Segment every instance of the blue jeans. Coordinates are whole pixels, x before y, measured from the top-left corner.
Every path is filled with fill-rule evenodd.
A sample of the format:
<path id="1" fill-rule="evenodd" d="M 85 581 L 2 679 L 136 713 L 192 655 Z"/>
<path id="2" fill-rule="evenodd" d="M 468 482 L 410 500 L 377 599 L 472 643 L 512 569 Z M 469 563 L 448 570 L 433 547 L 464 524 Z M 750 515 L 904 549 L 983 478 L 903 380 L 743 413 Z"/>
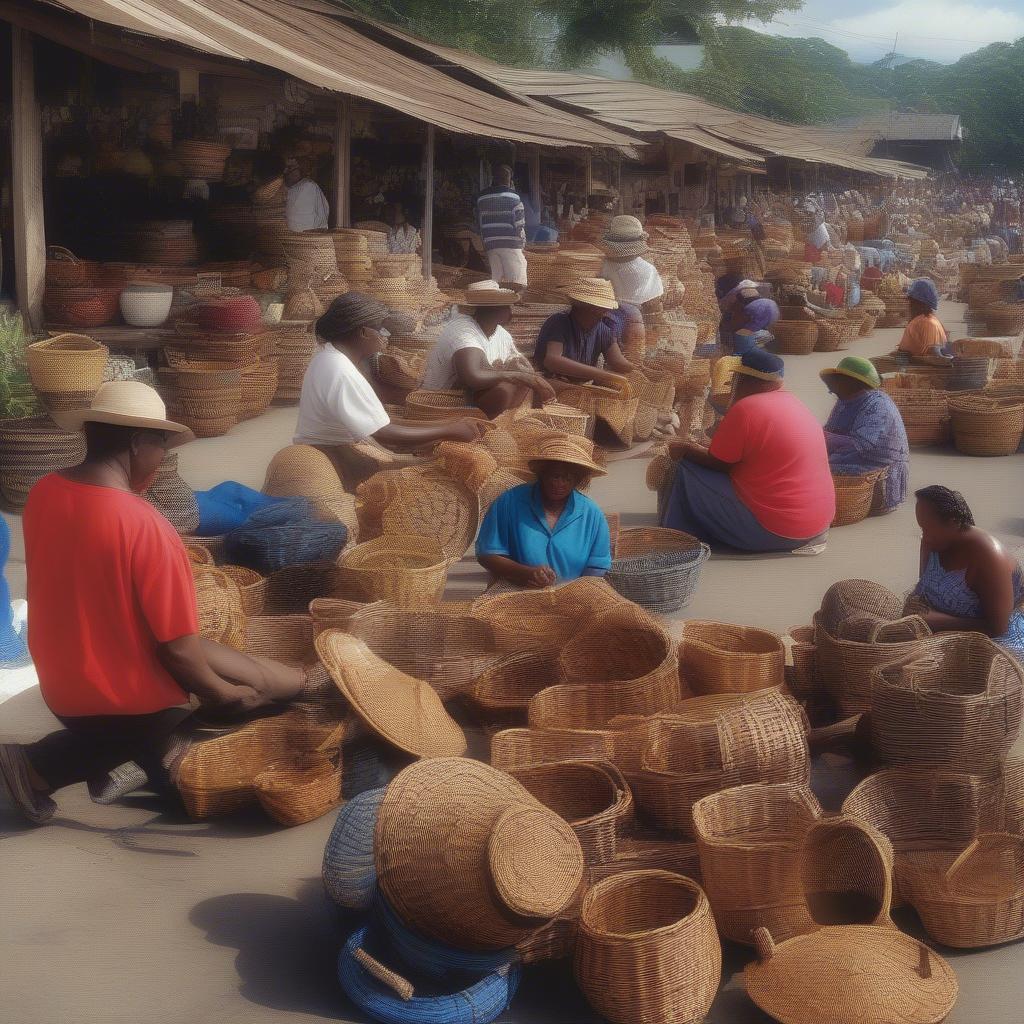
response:
<path id="1" fill-rule="evenodd" d="M 791 551 L 806 544 L 811 538 L 797 539 L 784 538 L 765 529 L 738 496 L 728 474 L 715 471 L 681 460 L 665 508 L 662 526 L 690 534 L 708 543 L 715 543 L 750 552 L 782 552 Z"/>

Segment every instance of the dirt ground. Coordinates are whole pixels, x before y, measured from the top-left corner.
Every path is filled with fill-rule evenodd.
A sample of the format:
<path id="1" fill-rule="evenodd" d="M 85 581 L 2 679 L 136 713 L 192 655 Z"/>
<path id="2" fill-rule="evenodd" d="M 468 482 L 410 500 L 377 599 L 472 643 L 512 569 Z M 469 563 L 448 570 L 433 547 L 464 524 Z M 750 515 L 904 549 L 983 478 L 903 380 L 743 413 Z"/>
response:
<path id="1" fill-rule="evenodd" d="M 27 830 L 0 813 L 0 877 L 3 887 L 0 944 L 0 1005 L 5 1019 L 22 1024 L 213 1021 L 255 1023 L 279 1019 L 359 1021 L 335 982 L 335 956 L 346 932 L 320 891 L 320 861 L 333 816 L 291 830 L 278 830 L 257 814 L 213 823 L 192 823 L 145 794 L 107 808 L 90 803 L 83 786 L 61 792 L 57 818 L 45 828 Z M 677 618 L 710 618 L 782 630 L 809 620 L 829 584 L 849 576 L 873 579 L 901 592 L 916 579 L 918 539 L 912 504 L 889 516 L 832 532 L 826 553 L 814 558 L 714 558 L 691 607 Z M 978 521 L 1016 548 L 1024 543 L 1022 458 L 972 459 L 949 450 L 913 453 L 911 486 L 940 482 L 965 492 Z M 268 458 L 290 440 L 296 411 L 279 409 L 235 429 L 227 437 L 196 442 L 181 452 L 182 474 L 196 489 L 229 477 L 260 488 Z M 969 953 L 947 952 L 960 978 L 960 998 L 948 1024 L 1009 1024 L 1020 1021 L 1024 987 L 1019 946 Z M 575 989 L 567 963 L 529 970 L 511 1009 L 500 1020 L 520 1024 L 579 1024 L 598 1020 Z M 644 459 L 619 462 L 590 492 L 607 510 L 621 512 L 624 526 L 654 523 L 654 495 L 644 488 Z M 767 1020 L 744 995 L 741 973 L 750 953 L 727 944 L 721 994 L 708 1019 L 713 1024 L 758 1024 Z M 0 741 L 26 741 L 39 736 L 54 724 L 33 690 L 0 705 Z M 787 359 L 787 383 L 823 420 L 832 403 L 817 375 L 839 357 L 818 354 Z M 848 764 L 823 757 L 815 765 L 814 786 L 832 808 L 853 783 Z M 449 592 L 466 595 L 483 588 L 483 575 L 470 559 L 454 571 Z M 14 597 L 25 593 L 19 521 L 8 516 L 14 538 L 9 576 Z M 898 331 L 881 331 L 856 345 L 856 352 L 872 356 L 895 347 Z M 961 306 L 947 303 L 940 312 L 954 337 L 963 335 Z M 899 919 L 912 931 L 917 923 L 911 913 Z"/>

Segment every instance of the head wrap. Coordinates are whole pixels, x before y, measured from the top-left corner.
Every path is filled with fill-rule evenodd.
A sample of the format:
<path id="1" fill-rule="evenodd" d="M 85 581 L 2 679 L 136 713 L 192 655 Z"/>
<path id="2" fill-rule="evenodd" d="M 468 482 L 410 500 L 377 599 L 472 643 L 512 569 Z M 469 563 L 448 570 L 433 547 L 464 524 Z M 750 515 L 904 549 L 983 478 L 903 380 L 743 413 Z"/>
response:
<path id="1" fill-rule="evenodd" d="M 777 304 L 771 299 L 759 298 L 748 303 L 743 310 L 745 321 L 742 329 L 757 332 L 767 329 L 779 319 L 780 312 Z"/>
<path id="2" fill-rule="evenodd" d="M 389 317 L 391 313 L 390 308 L 370 296 L 357 292 L 349 292 L 334 299 L 326 310 L 315 323 L 316 335 L 327 341 L 337 340 L 364 326 L 380 327 Z"/>

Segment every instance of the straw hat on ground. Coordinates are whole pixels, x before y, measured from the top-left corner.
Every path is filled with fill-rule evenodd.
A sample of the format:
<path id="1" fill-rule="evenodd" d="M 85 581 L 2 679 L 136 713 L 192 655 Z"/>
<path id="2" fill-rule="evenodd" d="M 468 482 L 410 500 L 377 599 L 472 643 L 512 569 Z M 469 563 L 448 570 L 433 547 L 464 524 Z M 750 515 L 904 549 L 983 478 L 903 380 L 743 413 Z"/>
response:
<path id="1" fill-rule="evenodd" d="M 567 434 L 554 434 L 541 438 L 528 454 L 528 461 L 531 471 L 536 472 L 536 464 L 543 462 L 562 462 L 580 467 L 592 475 L 605 475 L 607 471 L 594 461 L 592 444 L 584 438 Z"/>
<path id="2" fill-rule="evenodd" d="M 876 368 L 868 359 L 858 356 L 848 356 L 841 360 L 837 367 L 821 370 L 819 376 L 827 383 L 829 376 L 840 375 L 849 377 L 873 389 L 881 387 L 881 379 Z"/>
<path id="3" fill-rule="evenodd" d="M 176 447 L 193 439 L 194 435 L 188 427 L 168 419 L 165 404 L 155 389 L 139 381 L 111 381 L 101 385 L 88 408 L 51 414 L 53 418 L 61 428 L 68 432 L 79 431 L 86 422 L 92 422 L 166 432 L 171 435 L 167 447 Z"/>
<path id="4" fill-rule="evenodd" d="M 486 280 L 469 284 L 460 303 L 462 307 L 475 308 L 511 306 L 520 300 L 519 293 L 511 289 L 501 288 L 495 280 Z"/>
<path id="5" fill-rule="evenodd" d="M 630 259 L 644 255 L 648 250 L 647 241 L 649 237 L 638 218 L 628 215 L 619 215 L 612 218 L 605 233 L 600 240 L 610 257 L 614 259 Z"/>
<path id="6" fill-rule="evenodd" d="M 565 287 L 564 292 L 568 299 L 575 304 L 585 305 L 607 310 L 617 310 L 618 305 L 611 282 L 602 278 L 582 278 Z"/>

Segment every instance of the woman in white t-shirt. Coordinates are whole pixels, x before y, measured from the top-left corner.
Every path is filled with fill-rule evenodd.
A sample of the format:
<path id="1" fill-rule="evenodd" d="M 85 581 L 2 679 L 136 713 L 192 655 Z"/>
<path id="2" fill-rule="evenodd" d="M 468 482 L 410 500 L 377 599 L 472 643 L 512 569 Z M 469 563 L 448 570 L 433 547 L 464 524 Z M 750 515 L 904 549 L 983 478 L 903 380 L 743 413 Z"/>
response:
<path id="1" fill-rule="evenodd" d="M 380 328 L 391 313 L 387 306 L 363 294 L 350 292 L 335 299 L 315 324 L 319 346 L 304 375 L 294 443 L 312 445 L 328 454 L 346 485 L 353 486 L 359 482 L 359 473 L 353 467 L 359 463 L 346 450 L 365 442 L 376 442 L 384 447 L 421 448 L 446 440 L 471 441 L 481 436 L 484 428 L 481 420 L 462 418 L 424 423 L 393 422 L 358 366 L 381 349 L 385 341 Z"/>
<path id="2" fill-rule="evenodd" d="M 664 287 L 660 274 L 655 266 L 641 257 L 648 252 L 648 235 L 638 218 L 628 215 L 620 215 L 612 218 L 607 231 L 601 240 L 607 256 L 600 275 L 611 282 L 618 301 L 638 306 L 664 295 Z"/>
<path id="3" fill-rule="evenodd" d="M 464 389 L 468 400 L 492 418 L 509 409 L 523 405 L 533 392 L 542 402 L 554 400 L 555 394 L 549 383 L 534 370 L 518 350 L 506 326 L 511 320 L 513 304 L 520 299 L 517 292 L 500 288 L 494 280 L 470 284 L 462 304 L 463 311 L 445 325 L 426 359 L 422 387 L 432 391 Z"/>

